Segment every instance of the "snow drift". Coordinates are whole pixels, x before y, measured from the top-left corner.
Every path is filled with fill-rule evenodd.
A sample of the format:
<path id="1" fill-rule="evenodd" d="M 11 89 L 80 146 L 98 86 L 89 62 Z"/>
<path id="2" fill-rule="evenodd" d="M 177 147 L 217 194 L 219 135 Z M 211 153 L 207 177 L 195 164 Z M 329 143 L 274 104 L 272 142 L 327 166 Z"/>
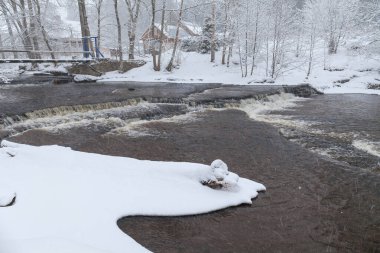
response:
<path id="1" fill-rule="evenodd" d="M 144 252 L 148 251 L 117 228 L 116 221 L 121 217 L 135 215 L 163 215 L 167 216 L 199 214 L 245 203 L 251 204 L 251 199 L 257 196 L 259 191 L 265 190 L 264 185 L 236 176 L 232 179 L 235 184 L 234 189 L 224 188 L 218 190 L 202 185 L 202 181 L 216 178 L 215 172 L 219 172 L 218 178 L 225 180 L 229 173 L 219 161 L 216 167 L 192 163 L 143 161 L 129 158 L 115 157 L 79 152 L 64 147 L 54 146 L 35 147 L 3 141 L 0 150 L 0 178 L 13 187 L 17 194 L 17 201 L 12 207 L 0 208 L 0 251 L 9 253 L 20 252 L 36 253 L 51 252 Z"/>

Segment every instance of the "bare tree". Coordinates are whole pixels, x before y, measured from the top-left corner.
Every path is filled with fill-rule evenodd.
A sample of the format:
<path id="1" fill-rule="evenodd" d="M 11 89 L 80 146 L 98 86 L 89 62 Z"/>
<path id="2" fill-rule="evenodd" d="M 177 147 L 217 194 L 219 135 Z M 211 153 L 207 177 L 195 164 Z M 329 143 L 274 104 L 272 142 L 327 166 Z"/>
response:
<path id="1" fill-rule="evenodd" d="M 3 40 L 1 34 L 0 35 L 0 48 L 3 48 Z M 1 55 L 4 60 L 5 58 L 5 53 L 3 52 L 2 51 Z"/>
<path id="2" fill-rule="evenodd" d="M 44 26 L 42 22 L 41 15 L 41 9 L 40 5 L 39 0 L 34 0 L 34 2 L 36 6 L 36 18 L 39 28 L 41 31 L 43 38 L 44 41 L 48 49 L 51 53 L 50 54 L 52 59 L 55 59 L 55 56 L 53 52 L 52 48 L 50 44 L 48 36 Z"/>
<path id="3" fill-rule="evenodd" d="M 216 0 L 212 0 L 211 13 L 211 21 L 213 25 L 213 28 L 211 32 L 211 62 L 215 62 L 215 58 L 216 44 Z"/>
<path id="4" fill-rule="evenodd" d="M 308 66 L 306 78 L 309 78 L 310 74 L 311 74 L 313 61 L 314 51 L 316 40 L 316 36 L 318 20 L 319 20 L 320 16 L 319 10 L 314 8 L 314 4 L 313 0 L 308 0 L 305 4 L 305 6 L 303 10 L 303 17 L 302 21 L 303 21 L 306 32 L 309 34 L 309 53 Z"/>
<path id="5" fill-rule="evenodd" d="M 281 71 L 283 67 L 284 57 L 287 37 L 288 37 L 292 30 L 292 25 L 294 20 L 295 14 L 295 6 L 294 2 L 290 1 L 282 0 L 272 0 L 271 4 L 270 13 L 268 17 L 272 26 L 271 47 L 271 67 L 270 74 L 271 78 L 277 78 Z"/>
<path id="6" fill-rule="evenodd" d="M 120 70 L 122 69 L 123 59 L 122 41 L 121 30 L 121 25 L 119 17 L 118 4 L 118 0 L 113 0 L 114 2 L 114 6 L 115 16 L 117 24 L 118 42 L 118 56 L 120 63 Z"/>
<path id="7" fill-rule="evenodd" d="M 183 8 L 184 0 L 181 0 L 180 5 L 178 21 L 176 31 L 175 41 L 174 44 L 171 58 L 166 68 L 166 70 L 170 72 L 172 70 L 174 63 L 175 56 L 178 44 L 179 38 L 180 27 L 182 22 L 183 12 Z"/>
<path id="8" fill-rule="evenodd" d="M 101 43 L 101 25 L 102 17 L 101 15 L 103 3 L 104 0 L 93 0 L 93 1 L 95 5 L 96 13 L 97 29 L 98 47 L 100 47 Z"/>
<path id="9" fill-rule="evenodd" d="M 39 51 L 39 45 L 37 33 L 36 28 L 36 20 L 34 11 L 33 7 L 32 2 L 31 0 L 27 0 L 28 9 L 29 25 L 30 30 L 28 36 L 30 36 L 33 43 L 33 47 L 34 51 Z M 35 57 L 36 58 L 41 58 L 40 54 L 37 52 L 34 53 Z"/>
<path id="10" fill-rule="evenodd" d="M 330 54 L 336 54 L 341 43 L 346 34 L 347 30 L 353 25 L 354 18 L 357 14 L 359 0 L 336 0 L 332 1 L 328 0 L 321 0 L 317 1 L 313 0 L 315 1 L 310 1 L 310 4 L 314 10 L 314 11 L 319 13 L 318 26 L 323 32 L 325 34 L 325 38 L 327 42 L 328 52 Z"/>
<path id="11" fill-rule="evenodd" d="M 150 31 L 151 29 L 151 38 L 149 47 L 151 51 L 153 64 L 153 69 L 156 71 L 158 71 L 157 55 L 156 46 L 155 41 L 156 43 L 155 34 L 155 26 L 156 8 L 156 0 L 151 0 L 151 5 L 152 17 Z"/>
<path id="12" fill-rule="evenodd" d="M 80 19 L 81 30 L 82 36 L 84 39 L 83 43 L 87 42 L 87 45 L 83 44 L 87 47 L 84 48 L 90 50 L 93 52 L 93 46 L 89 37 L 91 36 L 91 35 L 88 23 L 86 8 L 85 0 L 78 0 L 79 13 Z M 87 57 L 89 53 L 85 53 L 85 57 Z"/>
<path id="13" fill-rule="evenodd" d="M 129 21 L 128 26 L 128 35 L 129 41 L 128 58 L 130 59 L 134 59 L 135 42 L 136 38 L 136 33 L 137 23 L 140 11 L 141 0 L 125 0 L 127 6 L 128 12 Z"/>
<path id="14" fill-rule="evenodd" d="M 15 45 L 15 39 L 14 34 L 12 28 L 11 21 L 10 23 L 9 11 L 4 1 L 2 1 L 4 0 L 0 1 L 1 11 L 5 18 L 6 23 L 8 32 L 10 39 L 11 46 L 13 51 L 14 49 L 13 55 L 16 60 L 18 57 L 18 55 L 16 51 Z"/>
<path id="15" fill-rule="evenodd" d="M 223 41 L 222 58 L 222 63 L 223 65 L 226 64 L 226 54 L 228 43 L 227 39 L 228 25 L 229 14 L 230 2 L 229 0 L 224 0 L 224 7 L 223 5 L 224 13 L 223 30 Z"/>
<path id="16" fill-rule="evenodd" d="M 252 61 L 251 72 L 251 76 L 253 75 L 255 64 L 256 57 L 258 49 L 258 42 L 259 32 L 258 34 L 260 20 L 261 4 L 260 0 L 256 0 L 255 11 L 254 31 L 254 37 L 252 53 Z"/>
<path id="17" fill-rule="evenodd" d="M 157 71 L 161 71 L 162 57 L 163 44 L 164 32 L 165 19 L 166 7 L 166 0 L 163 0 L 162 6 L 161 17 L 160 32 L 159 49 L 158 56 L 158 60 Z"/>
<path id="18" fill-rule="evenodd" d="M 33 49 L 32 42 L 29 35 L 29 30 L 27 21 L 26 16 L 25 6 L 25 2 L 24 0 L 20 0 L 17 4 L 16 1 L 12 1 L 12 9 L 13 7 L 14 14 L 20 13 L 21 15 L 21 21 L 17 19 L 18 29 L 19 34 L 22 39 L 24 46 L 25 50 L 31 50 Z M 30 52 L 27 52 L 29 58 L 35 58 L 35 54 L 29 51 Z M 20 8 L 18 10 L 17 6 L 18 7 Z"/>

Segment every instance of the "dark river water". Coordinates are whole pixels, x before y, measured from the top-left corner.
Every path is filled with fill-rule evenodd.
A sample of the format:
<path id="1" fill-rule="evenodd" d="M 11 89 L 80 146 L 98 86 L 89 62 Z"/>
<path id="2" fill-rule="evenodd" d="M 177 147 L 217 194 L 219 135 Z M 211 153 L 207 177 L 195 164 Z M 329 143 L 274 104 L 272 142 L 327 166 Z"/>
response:
<path id="1" fill-rule="evenodd" d="M 282 134 L 287 138 L 315 152 L 351 165 L 366 169 L 376 169 L 380 168 L 380 97 L 375 95 L 344 94 L 346 95 L 329 95 L 317 96 L 312 99 L 297 102 L 297 106 L 291 110 L 287 110 L 280 112 L 272 112 L 272 115 L 279 116 L 274 118 L 274 124 L 279 127 Z M 275 119 L 283 119 L 278 121 Z"/>
<path id="2" fill-rule="evenodd" d="M 140 99 L 145 90 L 138 85 L 134 87 L 112 86 L 98 86 L 101 93 L 89 86 L 79 86 L 80 96 L 75 92 L 76 88 L 72 86 L 64 92 L 64 86 L 44 90 L 44 95 L 57 99 L 48 98 L 42 103 L 34 102 L 38 98 L 38 86 L 10 91 L 11 87 L 0 91 L 0 114 L 3 113 L 0 135 L 10 140 L 35 145 L 59 144 L 83 151 L 153 160 L 197 162 L 207 164 L 218 158 L 223 159 L 233 171 L 244 177 L 266 184 L 267 191 L 260 194 L 253 204 L 231 208 L 208 214 L 186 217 L 128 217 L 120 219 L 117 223 L 121 230 L 154 252 L 380 252 L 380 153 L 380 96 L 362 95 L 321 95 L 308 98 L 297 98 L 289 94 L 273 95 L 273 89 L 244 87 L 225 88 L 215 85 L 193 88 L 174 85 L 160 87 L 173 98 L 167 103 L 157 99 L 157 103 L 152 103 L 152 99 Z M 223 103 L 213 107 L 213 102 L 191 104 L 186 100 L 189 95 L 205 102 L 202 96 L 213 97 L 214 101 L 222 98 Z M 270 95 L 252 99 L 243 94 L 255 92 Z M 72 104 L 73 96 L 79 96 L 86 106 Z M 20 109 L 16 105 L 21 98 L 31 110 Z M 148 88 L 147 92 L 160 94 L 160 88 Z M 224 101 L 233 90 L 234 98 L 228 102 Z"/>

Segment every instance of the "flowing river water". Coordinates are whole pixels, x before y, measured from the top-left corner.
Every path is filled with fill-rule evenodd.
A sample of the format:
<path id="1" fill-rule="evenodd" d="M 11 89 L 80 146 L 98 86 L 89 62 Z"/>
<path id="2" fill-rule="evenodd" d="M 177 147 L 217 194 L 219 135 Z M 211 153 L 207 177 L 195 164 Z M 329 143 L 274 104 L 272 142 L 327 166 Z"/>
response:
<path id="1" fill-rule="evenodd" d="M 0 138 L 35 145 L 59 144 L 83 151 L 153 160 L 198 162 L 208 164 L 218 158 L 223 159 L 235 173 L 265 184 L 268 192 L 260 195 L 251 206 L 240 206 L 208 214 L 186 217 L 125 217 L 116 222 L 120 229 L 153 252 L 380 252 L 380 97 L 369 95 L 314 95 L 309 97 L 308 88 L 291 88 L 271 86 L 222 86 L 218 84 L 203 85 L 159 84 L 76 84 L 54 85 L 30 84 L 0 86 Z M 298 97 L 294 94 L 308 97 Z"/>

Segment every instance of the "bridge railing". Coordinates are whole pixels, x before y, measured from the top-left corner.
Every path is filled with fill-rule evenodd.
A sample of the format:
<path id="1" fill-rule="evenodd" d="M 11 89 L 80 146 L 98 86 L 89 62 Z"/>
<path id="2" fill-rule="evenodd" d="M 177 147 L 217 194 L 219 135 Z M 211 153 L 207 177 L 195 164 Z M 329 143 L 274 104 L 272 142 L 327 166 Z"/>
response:
<path id="1" fill-rule="evenodd" d="M 99 48 L 99 41 L 97 36 L 91 36 L 87 37 L 77 38 L 70 37 L 72 38 L 54 39 L 52 40 L 49 48 L 50 50 L 43 49 L 37 50 L 31 47 L 15 47 L 15 45 L 9 45 L 5 47 L 0 47 L 0 58 L 3 58 L 3 60 L 17 59 L 21 59 L 40 60 L 44 59 L 48 60 L 49 58 L 52 60 L 58 59 L 65 60 L 74 60 L 81 59 L 92 60 L 99 59 L 104 57 Z"/>

